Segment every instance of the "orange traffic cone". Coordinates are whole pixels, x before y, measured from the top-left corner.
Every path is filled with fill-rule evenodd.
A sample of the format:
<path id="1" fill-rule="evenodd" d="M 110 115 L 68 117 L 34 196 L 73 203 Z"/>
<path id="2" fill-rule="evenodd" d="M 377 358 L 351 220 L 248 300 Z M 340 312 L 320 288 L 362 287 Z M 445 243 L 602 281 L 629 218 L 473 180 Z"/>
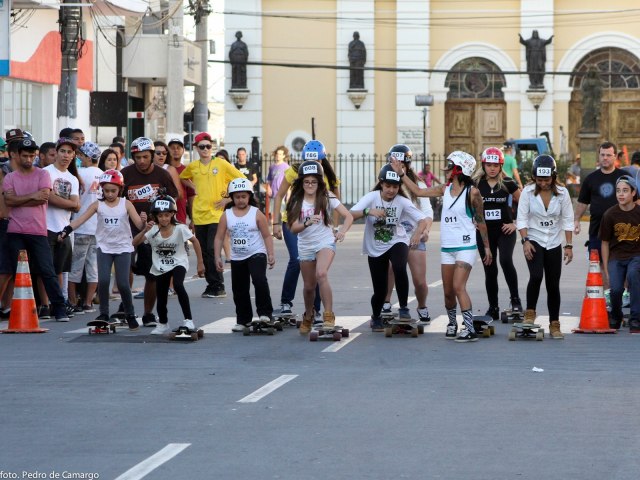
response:
<path id="1" fill-rule="evenodd" d="M 587 277 L 585 297 L 583 301 L 579 328 L 573 330 L 574 333 L 616 333 L 615 329 L 610 328 L 604 295 L 604 289 L 602 276 L 600 268 L 599 253 L 595 248 L 590 251 L 589 270 Z"/>
<path id="2" fill-rule="evenodd" d="M 17 270 L 14 283 L 14 293 L 11 305 L 11 311 L 8 325 L 8 329 L 0 330 L 3 333 L 42 333 L 49 330 L 40 328 L 33 291 L 32 284 L 28 262 L 27 251 L 21 250 L 19 254 Z"/>

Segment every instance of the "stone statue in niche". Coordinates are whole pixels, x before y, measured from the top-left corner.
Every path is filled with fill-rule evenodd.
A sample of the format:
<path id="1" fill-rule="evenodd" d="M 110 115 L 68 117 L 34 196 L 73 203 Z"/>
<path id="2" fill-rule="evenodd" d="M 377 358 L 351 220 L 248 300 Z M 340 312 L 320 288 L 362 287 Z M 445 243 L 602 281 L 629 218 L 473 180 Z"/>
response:
<path id="1" fill-rule="evenodd" d="M 581 84 L 583 113 L 582 116 L 582 124 L 581 131 L 586 132 L 598 132 L 600 123 L 602 92 L 602 82 L 597 67 L 591 64 L 588 68 L 587 73 Z"/>
<path id="2" fill-rule="evenodd" d="M 519 34 L 520 43 L 525 46 L 526 52 L 527 71 L 530 83 L 529 89 L 544 89 L 544 80 L 546 57 L 546 45 L 550 44 L 554 35 L 547 39 L 540 38 L 537 30 L 533 30 L 532 37 L 526 40 Z"/>
<path id="3" fill-rule="evenodd" d="M 237 40 L 231 45 L 229 53 L 229 58 L 232 68 L 232 89 L 247 89 L 247 77 L 246 70 L 249 53 L 247 44 L 241 40 L 243 35 L 241 31 L 237 31 L 235 35 Z"/>
<path id="4" fill-rule="evenodd" d="M 364 72 L 363 68 L 366 62 L 366 48 L 364 43 L 360 39 L 359 31 L 353 32 L 353 39 L 348 46 L 348 57 L 350 65 L 350 80 L 349 89 L 364 89 Z"/>

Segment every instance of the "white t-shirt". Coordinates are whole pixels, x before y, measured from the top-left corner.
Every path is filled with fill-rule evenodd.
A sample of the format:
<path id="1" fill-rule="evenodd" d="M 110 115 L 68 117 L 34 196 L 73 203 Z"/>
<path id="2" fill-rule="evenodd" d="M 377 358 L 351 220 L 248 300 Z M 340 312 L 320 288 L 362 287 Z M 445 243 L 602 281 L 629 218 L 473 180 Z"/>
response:
<path id="1" fill-rule="evenodd" d="M 416 206 L 425 214 L 427 218 L 433 219 L 433 209 L 429 198 L 423 197 L 418 197 Z M 406 231 L 410 237 L 413 233 L 414 228 L 415 230 L 416 223 L 410 221 L 406 219 L 403 219 L 402 224 Z M 422 189 L 427 188 L 425 183 L 419 180 L 417 183 L 417 186 Z M 408 189 L 404 185 L 400 188 L 406 189 L 404 191 L 410 199 L 410 194 Z"/>
<path id="2" fill-rule="evenodd" d="M 373 257 L 378 257 L 382 255 L 398 242 L 409 244 L 410 238 L 402 224 L 404 220 L 416 223 L 427 218 L 410 200 L 398 194 L 391 202 L 384 201 L 381 196 L 381 191 L 376 190 L 368 193 L 351 208 L 352 211 L 362 211 L 366 208 L 372 209 L 381 208 L 386 210 L 386 219 L 378 219 L 372 216 L 367 216 L 363 241 L 363 253 Z"/>
<path id="3" fill-rule="evenodd" d="M 80 209 L 78 213 L 73 214 L 73 218 L 76 218 L 83 214 L 91 204 L 98 200 L 102 196 L 99 181 L 100 177 L 104 172 L 95 166 L 90 166 L 79 170 L 79 174 L 84 184 L 84 191 L 80 196 Z M 95 235 L 97 226 L 97 216 L 94 215 L 82 225 L 75 230 L 75 233 L 83 235 Z"/>
<path id="4" fill-rule="evenodd" d="M 185 224 L 178 224 L 174 226 L 172 234 L 168 238 L 163 238 L 159 231 L 159 227 L 156 225 L 149 230 L 145 235 L 146 240 L 152 248 L 152 266 L 150 270 L 151 274 L 158 276 L 170 271 L 179 266 L 184 267 L 187 271 L 189 265 L 188 256 L 185 247 L 185 242 L 193 237 L 193 234 Z"/>
<path id="5" fill-rule="evenodd" d="M 518 230 L 526 228 L 528 237 L 547 250 L 552 249 L 560 245 L 565 237 L 564 231 L 574 231 L 572 203 L 568 191 L 565 187 L 558 186 L 558 195 L 553 195 L 546 210 L 540 195 L 534 195 L 535 185 L 527 185 L 523 190 L 519 199 L 516 225 Z"/>
<path id="6" fill-rule="evenodd" d="M 332 219 L 328 218 L 329 225 L 325 225 L 324 222 L 309 224 L 311 225 L 298 233 L 298 246 L 307 247 L 318 245 L 327 245 L 335 242 L 332 225 Z M 315 208 L 314 204 L 303 201 L 299 221 L 302 222 L 314 215 Z M 329 199 L 329 211 L 331 212 L 342 203 L 332 194 Z"/>
<path id="7" fill-rule="evenodd" d="M 233 208 L 225 210 L 226 219 L 230 237 L 231 255 L 231 260 L 236 261 L 244 260 L 256 254 L 261 253 L 266 254 L 266 247 L 260 231 L 258 227 L 256 219 L 258 208 L 251 206 L 246 214 L 242 216 L 236 216 L 233 212 Z"/>
<path id="8" fill-rule="evenodd" d="M 79 183 L 77 178 L 67 171 L 62 172 L 55 167 L 54 163 L 42 169 L 48 172 L 51 178 L 52 188 L 52 194 L 55 194 L 65 199 L 70 199 L 72 195 L 79 196 Z M 52 206 L 51 204 L 48 204 L 46 212 L 47 230 L 54 232 L 61 232 L 70 222 L 72 211 Z"/>

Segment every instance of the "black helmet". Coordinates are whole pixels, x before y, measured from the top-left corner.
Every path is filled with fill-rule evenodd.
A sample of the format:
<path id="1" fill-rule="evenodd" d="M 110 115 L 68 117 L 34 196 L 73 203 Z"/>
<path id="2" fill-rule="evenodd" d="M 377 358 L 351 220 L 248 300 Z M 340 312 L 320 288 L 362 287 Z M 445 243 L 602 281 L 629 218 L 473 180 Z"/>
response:
<path id="1" fill-rule="evenodd" d="M 391 165 L 387 164 L 382 167 L 378 175 L 378 180 L 381 182 L 386 182 L 391 184 L 395 184 L 399 185 L 401 182 L 400 177 L 393 169 Z"/>
<path id="2" fill-rule="evenodd" d="M 308 160 L 301 163 L 298 168 L 298 177 L 309 175 L 315 175 L 321 178 L 324 176 L 323 169 L 319 161 Z"/>
<path id="3" fill-rule="evenodd" d="M 177 212 L 177 206 L 175 200 L 171 196 L 167 195 L 163 195 L 155 198 L 153 201 L 151 209 L 151 213 L 173 212 Z"/>
<path id="4" fill-rule="evenodd" d="M 538 177 L 550 177 L 555 178 L 557 173 L 556 165 L 556 161 L 552 156 L 545 154 L 537 156 L 534 160 L 532 171 L 532 176 L 534 179 Z"/>
<path id="5" fill-rule="evenodd" d="M 400 161 L 408 163 L 412 161 L 413 155 L 411 149 L 407 145 L 403 144 L 396 144 L 391 147 L 387 155 L 387 159 L 389 162 L 394 158 Z"/>

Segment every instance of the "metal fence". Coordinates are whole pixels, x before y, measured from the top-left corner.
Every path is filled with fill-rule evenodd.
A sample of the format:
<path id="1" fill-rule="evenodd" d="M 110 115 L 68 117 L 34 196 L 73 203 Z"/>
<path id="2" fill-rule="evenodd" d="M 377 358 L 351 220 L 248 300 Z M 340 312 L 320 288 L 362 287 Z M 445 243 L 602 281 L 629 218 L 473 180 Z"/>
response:
<path id="1" fill-rule="evenodd" d="M 386 153 L 369 155 L 344 154 L 328 155 L 329 160 L 333 167 L 337 176 L 341 183 L 341 197 L 342 203 L 349 207 L 356 203 L 359 199 L 372 189 L 377 182 L 377 175 L 380 169 L 386 162 Z M 260 183 L 266 182 L 269 167 L 275 163 L 275 157 L 271 154 L 263 154 L 260 163 Z M 433 154 L 428 156 L 432 172 L 441 179 L 442 173 L 441 169 L 445 161 L 445 155 Z M 417 174 L 423 167 L 424 163 L 422 154 L 412 164 Z M 288 163 L 291 165 L 301 162 L 300 155 L 292 155 Z"/>

